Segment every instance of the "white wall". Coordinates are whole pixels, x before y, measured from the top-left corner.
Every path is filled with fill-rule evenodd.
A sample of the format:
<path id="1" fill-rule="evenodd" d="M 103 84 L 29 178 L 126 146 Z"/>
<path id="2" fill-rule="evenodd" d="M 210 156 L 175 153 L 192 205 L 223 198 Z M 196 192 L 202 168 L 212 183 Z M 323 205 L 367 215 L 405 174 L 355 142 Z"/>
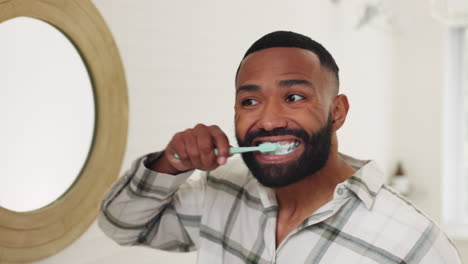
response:
<path id="1" fill-rule="evenodd" d="M 429 13 L 429 1 L 420 0 L 416 1 L 409 1 L 400 0 L 392 1 L 396 15 L 400 18 L 401 34 L 394 41 L 394 53 L 395 59 L 394 72 L 395 76 L 394 80 L 395 88 L 394 98 L 395 102 L 394 114 L 395 156 L 404 161 L 407 167 L 407 171 L 413 182 L 413 192 L 410 197 L 414 203 L 442 226 L 442 179 L 443 175 L 442 158 L 442 140 L 444 80 L 445 61 L 447 55 L 445 49 L 448 28 L 430 17 Z M 463 259 L 468 261 L 468 239 L 453 240 Z"/>
<path id="2" fill-rule="evenodd" d="M 335 57 L 341 69 L 342 92 L 349 96 L 351 108 L 347 122 L 339 134 L 341 151 L 362 158 L 376 159 L 387 173 L 393 171 L 396 159 L 402 159 L 417 187 L 414 199 L 433 219 L 440 220 L 440 145 L 442 66 L 442 40 L 443 28 L 429 18 L 426 0 L 391 0 L 391 10 L 396 16 L 395 28 L 376 25 L 354 32 L 357 15 L 349 12 L 357 7 L 348 1 L 339 7 L 322 0 L 306 1 L 183 1 L 158 1 L 94 0 L 113 33 L 122 55 L 128 84 L 130 101 L 130 130 L 124 167 L 128 167 L 133 158 L 148 152 L 163 149 L 174 133 L 200 122 L 220 125 L 235 143 L 233 125 L 234 74 L 240 59 L 250 44 L 262 35 L 278 29 L 293 30 L 310 36 L 325 45 Z M 194 263 L 196 254 L 174 254 L 142 248 L 120 248 L 105 237 L 94 224 L 78 241 L 60 253 L 38 263 L 152 263 L 159 260 L 163 263 L 170 260 L 174 263 Z"/>
<path id="3" fill-rule="evenodd" d="M 395 100 L 395 113 L 393 122 L 396 128 L 394 132 L 397 139 L 395 147 L 396 156 L 404 161 L 407 167 L 407 172 L 416 184 L 413 189 L 412 200 L 435 220 L 439 221 L 441 217 L 441 168 L 442 111 L 444 76 L 444 28 L 442 24 L 431 18 L 429 14 L 429 2 L 421 1 L 394 1 L 395 9 L 402 25 L 400 35 L 394 40 L 395 48 L 394 54 L 396 63 L 394 68 Z"/>

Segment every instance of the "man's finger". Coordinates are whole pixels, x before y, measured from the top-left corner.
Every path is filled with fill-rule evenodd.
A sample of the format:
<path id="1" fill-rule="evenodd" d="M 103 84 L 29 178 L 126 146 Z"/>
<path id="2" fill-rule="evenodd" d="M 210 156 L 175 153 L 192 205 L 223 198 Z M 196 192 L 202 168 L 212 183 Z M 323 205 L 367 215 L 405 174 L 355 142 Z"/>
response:
<path id="1" fill-rule="evenodd" d="M 198 127 L 195 132 L 196 134 L 198 146 L 201 155 L 200 158 L 204 168 L 209 170 L 215 168 L 217 164 L 216 163 L 216 157 L 214 151 L 214 144 L 212 136 L 210 133 L 209 129 L 205 126 L 201 127 Z"/>
<path id="2" fill-rule="evenodd" d="M 226 163 L 227 157 L 229 157 L 229 147 L 230 149 L 229 141 L 226 135 L 219 127 L 214 125 L 209 127 L 210 133 L 214 141 L 215 146 L 218 150 L 217 162 L 220 166 Z"/>
<path id="3" fill-rule="evenodd" d="M 186 150 L 185 144 L 183 138 L 183 136 L 175 136 L 173 140 L 168 144 L 167 150 L 171 156 L 170 159 L 175 163 L 181 163 L 184 167 L 191 168 L 193 167 L 189 158 L 189 156 Z M 174 154 L 177 154 L 177 158 L 175 158 Z"/>
<path id="4" fill-rule="evenodd" d="M 188 156 L 191 163 L 193 167 L 198 169 L 202 168 L 201 155 L 200 151 L 198 147 L 197 139 L 192 128 L 185 133 L 183 138 Z"/>

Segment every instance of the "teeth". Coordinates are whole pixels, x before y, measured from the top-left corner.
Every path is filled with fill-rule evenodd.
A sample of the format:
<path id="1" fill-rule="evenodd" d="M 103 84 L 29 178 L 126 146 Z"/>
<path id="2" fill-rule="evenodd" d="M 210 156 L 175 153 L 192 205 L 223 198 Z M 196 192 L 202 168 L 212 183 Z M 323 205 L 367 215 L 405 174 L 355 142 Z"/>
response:
<path id="1" fill-rule="evenodd" d="M 277 150 L 272 152 L 264 153 L 267 155 L 284 155 L 289 153 L 295 150 L 300 144 L 298 141 L 294 141 L 294 142 L 283 144 L 278 143 L 280 142 L 271 142 L 277 144 L 281 147 Z"/>

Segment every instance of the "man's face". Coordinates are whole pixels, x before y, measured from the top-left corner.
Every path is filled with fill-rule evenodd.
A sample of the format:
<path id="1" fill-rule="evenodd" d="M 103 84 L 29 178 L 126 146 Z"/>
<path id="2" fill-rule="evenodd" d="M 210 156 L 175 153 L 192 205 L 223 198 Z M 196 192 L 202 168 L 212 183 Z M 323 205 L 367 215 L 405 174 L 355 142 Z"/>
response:
<path id="1" fill-rule="evenodd" d="M 249 146 L 258 145 L 264 142 L 276 142 L 280 144 L 289 146 L 288 154 L 278 155 L 264 154 L 257 152 L 243 154 L 243 159 L 256 178 L 264 185 L 272 187 L 282 187 L 298 181 L 318 171 L 325 165 L 330 151 L 333 117 L 331 110 L 335 91 L 332 74 L 322 67 L 318 58 L 315 54 L 307 50 L 296 48 L 271 48 L 251 53 L 242 63 L 236 81 L 236 93 L 235 114 L 236 136 L 240 146 Z"/>

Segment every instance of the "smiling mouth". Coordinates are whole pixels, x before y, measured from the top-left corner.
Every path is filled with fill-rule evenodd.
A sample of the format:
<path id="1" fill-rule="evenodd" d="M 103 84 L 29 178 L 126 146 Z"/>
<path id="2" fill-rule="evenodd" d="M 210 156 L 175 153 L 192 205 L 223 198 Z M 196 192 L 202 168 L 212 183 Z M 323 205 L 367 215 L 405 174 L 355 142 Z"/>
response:
<path id="1" fill-rule="evenodd" d="M 277 149 L 274 151 L 261 153 L 264 155 L 284 155 L 292 152 L 300 146 L 301 142 L 296 140 L 292 141 L 288 140 L 289 141 L 266 141 L 277 145 L 278 145 Z M 256 144 L 264 143 L 266 142 L 264 142 L 260 142 Z"/>

